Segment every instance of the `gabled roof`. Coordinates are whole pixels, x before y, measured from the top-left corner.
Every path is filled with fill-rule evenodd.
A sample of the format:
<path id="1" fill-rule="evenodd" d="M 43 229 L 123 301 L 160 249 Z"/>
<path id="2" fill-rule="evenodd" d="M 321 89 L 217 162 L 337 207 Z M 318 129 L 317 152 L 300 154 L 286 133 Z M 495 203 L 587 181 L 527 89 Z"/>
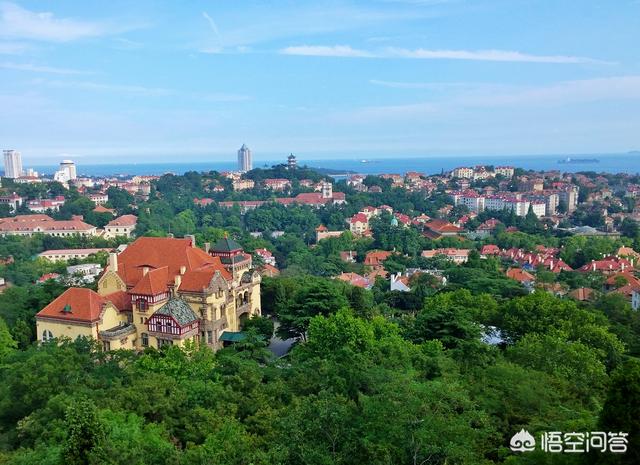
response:
<path id="1" fill-rule="evenodd" d="M 102 205 L 97 205 L 93 210 L 94 212 L 99 213 L 107 213 L 114 214 L 116 210 L 107 208 Z"/>
<path id="2" fill-rule="evenodd" d="M 197 269 L 186 272 L 182 278 L 181 283 L 179 287 L 179 291 L 192 292 L 201 292 L 208 287 L 216 272 L 219 272 L 222 277 L 227 281 L 233 280 L 231 275 L 223 265 L 219 257 L 213 257 L 214 262 L 203 266 Z"/>
<path id="3" fill-rule="evenodd" d="M 348 283 L 352 285 L 357 287 L 366 288 L 370 286 L 370 280 L 356 273 L 343 273 L 339 275 L 338 274 L 337 279 Z"/>
<path id="4" fill-rule="evenodd" d="M 438 219 L 435 219 L 425 224 L 426 227 L 435 232 L 440 233 L 457 233 L 463 230 L 462 229 L 447 221 Z"/>
<path id="5" fill-rule="evenodd" d="M 193 247 L 189 238 L 180 239 L 170 238 L 141 237 L 128 246 L 123 252 L 118 255 L 118 274 L 128 287 L 134 287 L 143 277 L 143 267 L 147 266 L 152 269 L 167 267 L 168 271 L 166 278 L 166 284 L 173 284 L 175 275 L 180 274 L 180 268 L 184 266 L 187 271 L 199 268 L 206 264 L 215 263 L 215 259 L 199 248 Z"/>
<path id="6" fill-rule="evenodd" d="M 131 295 L 124 291 L 117 291 L 115 292 L 104 296 L 105 299 L 109 301 L 120 311 L 132 311 Z"/>
<path id="7" fill-rule="evenodd" d="M 389 251 L 371 251 L 366 254 L 364 262 L 365 265 L 379 265 L 393 253 Z"/>
<path id="8" fill-rule="evenodd" d="M 172 298 L 155 312 L 151 317 L 158 315 L 164 315 L 172 317 L 180 326 L 184 326 L 198 320 L 197 316 L 187 302 L 181 299 L 176 298 Z"/>
<path id="9" fill-rule="evenodd" d="M 135 215 L 127 214 L 128 215 L 123 215 L 111 221 L 106 225 L 108 226 L 135 226 L 137 222 L 137 218 Z"/>
<path id="10" fill-rule="evenodd" d="M 92 322 L 99 320 L 104 306 L 108 300 L 92 290 L 85 288 L 70 288 L 42 309 L 35 317 L 39 317 L 62 319 L 71 321 Z"/>
<path id="11" fill-rule="evenodd" d="M 164 292 L 167 292 L 168 288 L 168 268 L 165 266 L 160 268 L 149 270 L 142 278 L 130 291 L 131 294 L 152 295 L 157 295 Z"/>
<path id="12" fill-rule="evenodd" d="M 506 277 L 522 282 L 531 282 L 535 281 L 535 277 L 526 271 L 519 268 L 510 268 L 506 273 Z"/>
<path id="13" fill-rule="evenodd" d="M 581 287 L 574 290 L 569 293 L 569 296 L 576 300 L 581 301 L 586 301 L 591 299 L 593 295 L 594 290 L 590 288 Z"/>

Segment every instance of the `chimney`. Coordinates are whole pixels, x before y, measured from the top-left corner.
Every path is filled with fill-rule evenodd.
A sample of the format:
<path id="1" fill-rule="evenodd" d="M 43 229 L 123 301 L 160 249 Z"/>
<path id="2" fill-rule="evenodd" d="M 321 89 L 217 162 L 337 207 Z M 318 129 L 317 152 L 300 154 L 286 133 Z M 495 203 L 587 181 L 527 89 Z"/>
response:
<path id="1" fill-rule="evenodd" d="M 204 249 L 206 253 L 209 253 L 211 245 L 211 243 L 210 242 L 206 242 L 204 245 Z"/>
<path id="2" fill-rule="evenodd" d="M 596 271 L 596 265 L 595 261 L 592 261 L 592 270 L 595 271 Z"/>
<path id="3" fill-rule="evenodd" d="M 193 235 L 185 235 L 184 237 L 188 239 L 190 239 L 192 248 L 193 247 L 196 247 L 196 243 L 195 236 Z"/>
<path id="4" fill-rule="evenodd" d="M 112 271 L 117 272 L 118 270 L 118 262 L 117 253 L 113 252 L 112 252 L 110 253 L 109 254 L 109 269 Z"/>
<path id="5" fill-rule="evenodd" d="M 181 280 L 182 276 L 179 274 L 178 274 L 174 276 L 174 283 L 173 292 L 174 296 L 175 296 L 181 284 Z"/>
<path id="6" fill-rule="evenodd" d="M 174 237 L 173 233 L 168 233 L 167 237 L 170 238 L 174 238 Z"/>
<path id="7" fill-rule="evenodd" d="M 144 266 L 143 269 L 143 276 L 146 276 L 147 275 L 149 271 L 149 267 L 148 266 Z"/>
<path id="8" fill-rule="evenodd" d="M 180 275 L 184 275 L 186 272 L 186 268 L 187 270 L 186 265 L 185 267 L 184 265 L 180 267 Z"/>

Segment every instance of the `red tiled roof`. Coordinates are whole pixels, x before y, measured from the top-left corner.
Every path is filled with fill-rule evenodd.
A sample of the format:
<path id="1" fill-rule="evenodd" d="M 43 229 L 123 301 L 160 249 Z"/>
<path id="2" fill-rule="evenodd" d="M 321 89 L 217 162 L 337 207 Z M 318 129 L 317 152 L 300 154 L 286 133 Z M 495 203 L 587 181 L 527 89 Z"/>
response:
<path id="1" fill-rule="evenodd" d="M 447 221 L 438 219 L 435 219 L 425 224 L 427 228 L 435 232 L 440 233 L 459 233 L 462 229 L 458 227 Z"/>
<path id="2" fill-rule="evenodd" d="M 357 222 L 366 223 L 368 223 L 368 220 L 365 214 L 361 213 L 358 213 L 354 215 L 349 219 L 349 222 L 353 224 Z"/>
<path id="3" fill-rule="evenodd" d="M 590 288 L 586 288 L 582 287 L 574 290 L 569 293 L 569 296 L 579 301 L 585 301 L 590 300 L 592 296 L 594 291 Z"/>
<path id="4" fill-rule="evenodd" d="M 385 251 L 371 251 L 366 254 L 364 262 L 365 265 L 374 266 L 379 265 L 390 256 L 393 252 Z"/>
<path id="5" fill-rule="evenodd" d="M 182 239 L 170 238 L 141 237 L 128 246 L 118 257 L 118 274 L 129 287 L 133 287 L 142 279 L 144 266 L 154 269 L 164 267 L 168 267 L 167 284 L 173 284 L 174 276 L 180 273 L 180 269 L 183 265 L 187 271 L 196 269 L 208 264 L 216 264 L 214 258 L 202 250 L 191 245 L 191 239 L 187 238 Z"/>
<path id="6" fill-rule="evenodd" d="M 631 273 L 627 271 L 623 272 L 617 273 L 608 278 L 604 283 L 611 286 L 616 284 L 616 278 L 622 277 L 626 280 L 627 284 L 635 284 L 640 286 L 640 280 Z"/>
<path id="7" fill-rule="evenodd" d="M 94 212 L 99 213 L 109 213 L 114 214 L 115 210 L 107 208 L 102 205 L 97 205 L 93 210 Z"/>
<path id="8" fill-rule="evenodd" d="M 506 273 L 507 277 L 518 281 L 520 282 L 535 281 L 535 277 L 526 271 L 519 268 L 510 268 Z"/>
<path id="9" fill-rule="evenodd" d="M 137 221 L 137 217 L 135 215 L 127 214 L 128 215 L 123 215 L 111 221 L 106 225 L 108 226 L 132 226 L 136 225 Z"/>
<path id="10" fill-rule="evenodd" d="M 343 273 L 336 278 L 348 283 L 354 286 L 364 288 L 368 287 L 370 285 L 370 281 L 366 278 L 356 273 Z"/>
<path id="11" fill-rule="evenodd" d="M 149 270 L 130 291 L 131 294 L 152 295 L 157 295 L 164 292 L 167 292 L 168 288 L 167 286 L 168 282 L 168 269 L 167 266 Z"/>
<path id="12" fill-rule="evenodd" d="M 197 269 L 186 272 L 182 278 L 179 291 L 202 292 L 203 289 L 207 288 L 216 272 L 219 272 L 224 279 L 228 281 L 232 281 L 232 276 L 224 267 L 219 257 L 212 257 L 214 262 L 205 265 Z"/>
<path id="13" fill-rule="evenodd" d="M 105 299 L 109 301 L 120 311 L 131 311 L 132 309 L 131 295 L 124 291 L 118 291 L 104 296 Z"/>
<path id="14" fill-rule="evenodd" d="M 482 247 L 480 251 L 481 255 L 496 255 L 500 254 L 500 250 L 498 246 L 493 244 L 487 244 Z"/>
<path id="15" fill-rule="evenodd" d="M 14 217 L 0 219 L 0 231 L 31 231 L 37 228 L 47 231 L 57 230 L 72 231 L 87 231 L 96 227 L 79 220 L 54 220 L 49 216 L 41 214 L 34 215 L 21 215 Z"/>
<path id="16" fill-rule="evenodd" d="M 93 322 L 100 319 L 103 308 L 107 301 L 106 299 L 90 289 L 82 288 L 69 288 L 62 294 L 41 310 L 35 317 L 43 317 L 61 319 L 72 321 Z M 64 311 L 66 307 L 69 311 Z"/>

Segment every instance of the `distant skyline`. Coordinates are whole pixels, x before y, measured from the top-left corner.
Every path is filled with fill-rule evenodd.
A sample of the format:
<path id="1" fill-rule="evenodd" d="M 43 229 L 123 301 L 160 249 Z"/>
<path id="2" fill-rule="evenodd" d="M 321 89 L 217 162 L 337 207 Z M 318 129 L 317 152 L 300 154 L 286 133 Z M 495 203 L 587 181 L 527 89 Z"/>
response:
<path id="1" fill-rule="evenodd" d="M 68 157 L 80 164 L 185 161 L 234 161 L 239 147 L 246 142 L 256 161 L 283 159 L 291 152 L 308 159 L 492 155 L 520 154 L 619 153 L 640 149 L 640 56 L 637 20 L 640 16 L 640 1 L 429 0 L 221 2 L 125 1 L 95 2 L 0 1 L 0 149 L 20 150 L 25 166 L 54 164 Z"/>

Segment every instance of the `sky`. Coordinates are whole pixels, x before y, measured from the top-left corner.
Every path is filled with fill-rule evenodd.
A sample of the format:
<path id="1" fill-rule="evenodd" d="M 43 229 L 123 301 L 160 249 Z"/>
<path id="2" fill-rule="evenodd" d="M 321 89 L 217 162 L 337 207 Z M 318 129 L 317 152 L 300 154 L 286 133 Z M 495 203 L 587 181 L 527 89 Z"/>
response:
<path id="1" fill-rule="evenodd" d="M 238 148 L 246 142 L 257 160 L 283 158 L 292 151 L 300 158 L 459 156 L 464 155 L 512 155 L 537 154 L 619 153 L 640 149 L 640 0 L 444 0 L 188 1 L 111 0 L 107 1 L 0 1 L 0 147 L 21 150 L 25 165 L 57 162 L 70 157 L 80 163 L 234 160 Z"/>

